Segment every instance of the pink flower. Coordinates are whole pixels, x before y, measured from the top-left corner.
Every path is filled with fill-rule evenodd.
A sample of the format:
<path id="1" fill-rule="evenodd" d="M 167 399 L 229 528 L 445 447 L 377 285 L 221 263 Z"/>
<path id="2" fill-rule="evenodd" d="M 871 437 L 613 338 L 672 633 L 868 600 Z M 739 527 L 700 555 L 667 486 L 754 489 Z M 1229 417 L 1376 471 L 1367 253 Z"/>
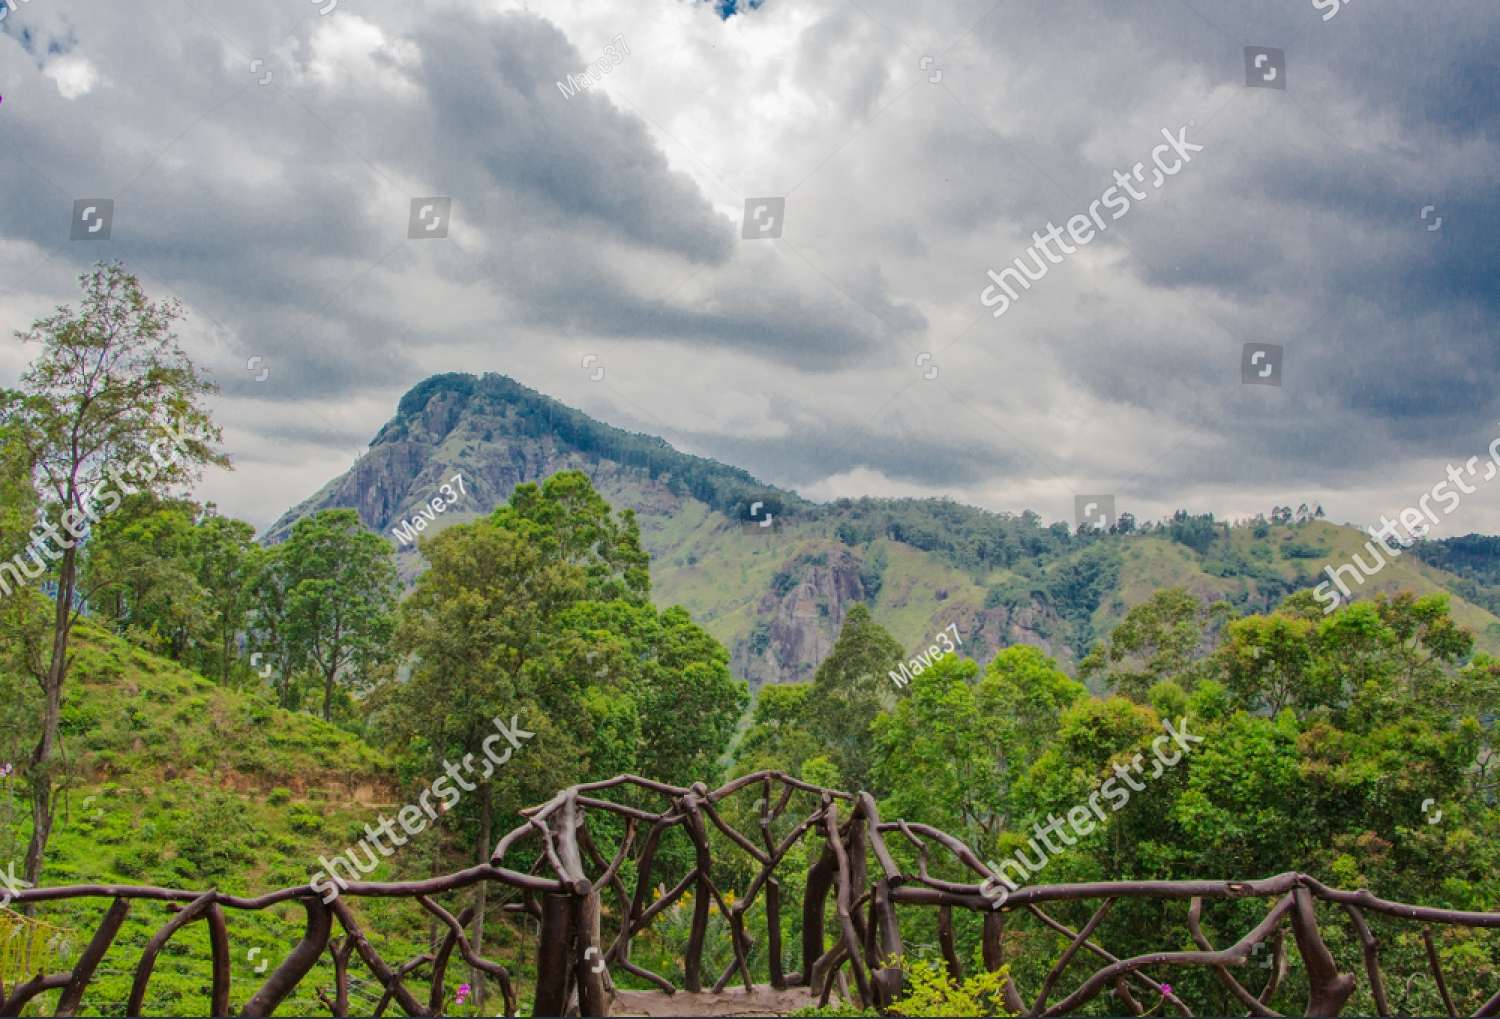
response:
<path id="1" fill-rule="evenodd" d="M 1159 991 L 1164 996 L 1171 995 L 1173 991 L 1172 986 L 1164 983 L 1159 985 Z"/>
<path id="2" fill-rule="evenodd" d="M 464 983 L 458 986 L 456 1000 L 458 1004 L 462 1005 L 471 991 L 471 985 Z"/>

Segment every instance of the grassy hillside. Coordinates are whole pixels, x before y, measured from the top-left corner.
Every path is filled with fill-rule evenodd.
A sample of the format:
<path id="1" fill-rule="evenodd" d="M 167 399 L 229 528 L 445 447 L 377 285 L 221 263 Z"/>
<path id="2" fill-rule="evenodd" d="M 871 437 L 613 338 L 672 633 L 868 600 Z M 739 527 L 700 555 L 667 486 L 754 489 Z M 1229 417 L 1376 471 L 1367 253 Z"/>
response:
<path id="1" fill-rule="evenodd" d="M 400 803 L 396 779 L 379 751 L 318 718 L 279 710 L 259 695 L 224 689 L 169 661 L 153 656 L 84 624 L 74 640 L 77 656 L 62 715 L 63 741 L 74 777 L 50 841 L 42 883 L 49 886 L 79 883 L 151 884 L 190 890 L 216 887 L 239 895 L 305 883 L 323 855 L 337 854 L 363 836 L 363 824 Z M 296 903 L 257 912 L 227 910 L 233 956 L 232 1003 L 238 1007 L 301 936 L 305 913 Z M 198 922 L 176 935 L 157 961 L 145 1007 L 147 1014 L 209 1014 L 207 927 Z M 122 1015 L 136 964 L 147 940 L 171 915 L 164 905 L 137 901 L 85 999 L 90 1011 Z M 374 947 L 393 965 L 425 950 L 427 918 L 415 904 L 367 899 L 353 904 Z M 70 963 L 88 941 L 109 900 L 44 904 L 37 917 L 58 929 L 50 941 L 62 964 Z M 371 880 L 426 876 L 442 836 L 430 829 L 377 867 Z M 15 817 L 20 790 L 1 785 L 9 809 L 0 818 L 0 844 L 18 869 L 29 834 L 28 817 Z M 279 1010 L 286 1015 L 326 1015 L 314 988 L 333 988 L 333 971 L 325 955 L 300 992 Z M 367 972 L 352 979 L 351 1004 L 355 1015 L 373 1010 L 380 992 Z M 503 941 L 487 951 L 507 960 L 514 948 Z M 449 968 L 453 984 L 463 978 L 457 966 Z"/>

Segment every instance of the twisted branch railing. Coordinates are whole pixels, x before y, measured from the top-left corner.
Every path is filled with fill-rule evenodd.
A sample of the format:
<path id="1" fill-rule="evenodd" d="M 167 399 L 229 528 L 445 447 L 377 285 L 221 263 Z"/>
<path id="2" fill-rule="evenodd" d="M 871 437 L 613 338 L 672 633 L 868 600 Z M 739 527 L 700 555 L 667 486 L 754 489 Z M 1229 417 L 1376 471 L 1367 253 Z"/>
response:
<path id="1" fill-rule="evenodd" d="M 1338 1015 L 1356 989 L 1357 977 L 1340 970 L 1318 927 L 1317 902 L 1342 907 L 1357 935 L 1372 1000 L 1382 1015 L 1391 1014 L 1376 939 L 1364 913 L 1420 922 L 1432 979 L 1449 1015 L 1457 1014 L 1428 924 L 1500 929 L 1500 912 L 1472 912 L 1410 905 L 1332 888 L 1298 872 L 1249 881 L 1125 881 L 1026 886 L 1010 891 L 1000 909 L 981 890 L 999 879 L 964 842 L 930 825 L 881 819 L 873 796 L 818 787 L 778 772 L 757 772 L 710 791 L 702 782 L 685 788 L 630 775 L 574 786 L 521 813 L 525 821 L 500 839 L 488 863 L 419 882 L 348 882 L 329 904 L 305 884 L 252 897 L 145 886 L 89 885 L 28 889 L 14 897 L 23 905 L 94 896 L 113 900 L 92 939 L 68 972 L 35 975 L 11 988 L 0 987 L 0 1016 L 16 1016 L 42 993 L 59 989 L 56 1015 L 73 1015 L 135 900 L 166 902 L 176 913 L 148 940 L 137 965 L 125 1013 L 141 1015 L 156 958 L 175 933 L 201 920 L 210 930 L 212 1013 L 229 1014 L 231 981 L 227 910 L 255 911 L 295 900 L 307 913 L 304 936 L 243 1004 L 242 1016 L 269 1016 L 328 954 L 335 986 L 315 992 L 333 1016 L 349 1015 L 349 964 L 356 955 L 382 989 L 375 1016 L 395 1005 L 409 1015 L 441 1015 L 452 952 L 499 984 L 507 1016 L 517 1013 L 517 989 L 506 966 L 477 954 L 466 933 L 473 910 L 455 916 L 436 899 L 489 880 L 517 893 L 499 907 L 539 921 L 533 1014 L 608 1016 L 616 993 L 611 973 L 626 973 L 669 994 L 678 990 L 671 980 L 630 960 L 632 941 L 692 889 L 692 923 L 682 958 L 684 990 L 702 991 L 711 903 L 725 919 L 733 958 L 709 987 L 718 994 L 735 978 L 754 991 L 747 914 L 762 899 L 766 926 L 766 968 L 772 988 L 806 987 L 825 1004 L 849 972 L 858 1001 L 884 1008 L 902 992 L 900 906 L 935 909 L 939 950 L 950 975 L 963 973 L 955 945 L 953 909 L 973 910 L 982 917 L 981 958 L 990 971 L 1003 966 L 1006 917 L 1022 911 L 1067 941 L 1028 1005 L 1012 975 L 1003 986 L 1008 1010 L 1048 1017 L 1076 1012 L 1108 988 L 1124 1011 L 1143 1016 L 1162 1001 L 1191 1016 L 1190 1007 L 1155 975 L 1172 966 L 1205 968 L 1251 1016 L 1277 1016 L 1269 1005 L 1290 972 L 1283 931 L 1289 926 L 1309 987 L 1303 1015 Z M 1187 928 L 1197 951 L 1176 950 L 1119 958 L 1093 940 L 1102 923 L 1121 899 L 1188 900 Z M 444 934 L 432 949 L 393 967 L 372 948 L 348 902 L 364 897 L 414 900 Z M 802 881 L 800 970 L 784 973 L 781 866 L 804 839 L 817 852 Z M 1261 921 L 1228 947 L 1216 949 L 1202 929 L 1205 900 L 1274 899 Z M 675 828 L 691 845 L 692 863 L 671 888 L 647 904 L 664 836 Z M 749 859 L 753 873 L 740 897 L 730 903 L 715 873 L 710 829 Z M 718 805 L 741 790 L 755 790 L 759 843 L 727 822 Z M 1271 947 L 1271 971 L 1257 993 L 1230 971 L 1245 966 L 1261 943 Z M 1098 899 L 1089 920 L 1076 930 L 1047 913 L 1044 904 Z M 589 814 L 614 816 L 625 829 L 608 859 L 588 828 Z M 1085 952 L 1101 965 L 1054 1004 L 1052 997 L 1068 971 Z M 934 846 L 977 879 L 973 884 L 944 879 L 930 873 Z M 798 793 L 814 799 L 812 810 L 777 838 L 774 829 Z M 602 797 L 605 792 L 662 798 L 660 812 Z M 528 871 L 510 869 L 504 862 L 525 843 L 536 852 Z M 613 937 L 605 946 L 601 893 L 614 896 Z M 886 838 L 899 837 L 916 867 L 902 870 Z M 425 967 L 428 992 L 424 1002 L 407 986 Z M 1500 1016 L 1500 990 L 1472 1014 Z M 824 936 L 830 896 L 835 928 Z M 633 862 L 634 888 L 621 875 Z"/>

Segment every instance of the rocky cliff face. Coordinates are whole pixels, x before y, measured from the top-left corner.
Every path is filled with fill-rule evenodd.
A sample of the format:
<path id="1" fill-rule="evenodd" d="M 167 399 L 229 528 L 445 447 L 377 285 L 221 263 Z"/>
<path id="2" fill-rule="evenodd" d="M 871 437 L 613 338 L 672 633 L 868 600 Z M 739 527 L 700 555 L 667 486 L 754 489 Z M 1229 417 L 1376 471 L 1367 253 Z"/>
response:
<path id="1" fill-rule="evenodd" d="M 749 633 L 732 646 L 732 666 L 737 675 L 755 676 L 763 682 L 794 682 L 811 680 L 817 665 L 831 649 L 850 607 L 867 596 L 861 580 L 861 562 L 850 549 L 842 548 L 831 552 L 798 555 L 786 561 L 755 606 L 756 620 Z"/>

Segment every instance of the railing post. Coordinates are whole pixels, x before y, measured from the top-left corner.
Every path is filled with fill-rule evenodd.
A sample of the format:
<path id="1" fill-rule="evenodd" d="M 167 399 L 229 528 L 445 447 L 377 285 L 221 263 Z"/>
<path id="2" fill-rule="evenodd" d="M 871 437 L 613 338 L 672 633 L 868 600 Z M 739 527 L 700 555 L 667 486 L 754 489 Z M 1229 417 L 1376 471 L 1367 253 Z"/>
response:
<path id="1" fill-rule="evenodd" d="M 767 941 L 769 980 L 773 989 L 782 990 L 787 986 L 782 961 L 782 935 L 780 913 L 780 883 L 775 877 L 768 879 L 765 886 L 765 896 L 767 924 Z"/>
<path id="2" fill-rule="evenodd" d="M 982 937 L 982 960 L 986 970 L 992 972 L 1000 969 L 1003 964 L 1003 936 L 1005 920 L 1002 912 L 994 910 L 985 910 L 984 915 Z M 1013 979 L 1007 979 L 1002 991 L 1007 1009 L 1019 1014 L 1025 1013 L 1026 1008 Z"/>
<path id="3" fill-rule="evenodd" d="M 814 966 L 823 953 L 825 904 L 837 869 L 837 864 L 831 844 L 825 842 L 822 853 L 817 861 L 809 868 L 803 900 L 802 959 L 801 983 L 811 986 Z"/>
<path id="4" fill-rule="evenodd" d="M 694 908 L 690 936 L 684 959 L 684 982 L 687 992 L 702 991 L 702 957 L 707 931 L 712 892 L 709 887 L 711 860 L 698 804 L 708 789 L 698 782 L 681 801 L 687 815 L 685 821 L 687 830 L 695 845 L 695 866 L 698 877 L 694 893 Z"/>
<path id="5" fill-rule="evenodd" d="M 600 893 L 592 890 L 586 894 L 574 897 L 574 957 L 576 961 L 576 979 L 579 993 L 578 1014 L 582 1017 L 605 1017 L 610 1015 L 609 991 L 606 982 L 604 954 L 600 946 Z"/>
<path id="6" fill-rule="evenodd" d="M 565 894 L 548 893 L 543 895 L 541 904 L 542 920 L 537 950 L 537 973 L 533 1015 L 540 1017 L 563 1016 L 567 1005 L 568 977 L 573 961 L 573 932 L 575 911 L 572 897 Z"/>

